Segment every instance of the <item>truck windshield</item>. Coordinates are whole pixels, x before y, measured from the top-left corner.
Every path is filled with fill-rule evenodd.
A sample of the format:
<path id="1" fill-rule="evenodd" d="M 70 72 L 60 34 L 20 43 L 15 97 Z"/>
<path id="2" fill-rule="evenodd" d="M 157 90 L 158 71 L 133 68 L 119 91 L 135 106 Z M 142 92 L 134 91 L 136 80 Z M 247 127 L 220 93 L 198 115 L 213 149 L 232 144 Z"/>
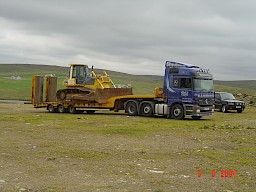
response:
<path id="1" fill-rule="evenodd" d="M 213 91 L 213 80 L 211 79 L 194 79 L 194 90 L 199 91 Z"/>

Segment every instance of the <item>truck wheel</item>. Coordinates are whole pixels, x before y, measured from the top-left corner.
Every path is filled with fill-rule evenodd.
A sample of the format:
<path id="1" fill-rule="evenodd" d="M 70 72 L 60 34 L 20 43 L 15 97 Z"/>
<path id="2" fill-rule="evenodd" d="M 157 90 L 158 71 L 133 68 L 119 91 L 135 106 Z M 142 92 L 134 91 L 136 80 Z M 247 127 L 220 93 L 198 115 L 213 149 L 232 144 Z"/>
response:
<path id="1" fill-rule="evenodd" d="M 77 112 L 76 108 L 72 105 L 69 105 L 68 108 L 68 112 L 73 114 L 77 113 Z"/>
<path id="2" fill-rule="evenodd" d="M 56 112 L 56 110 L 53 105 L 49 104 L 51 105 L 47 105 L 49 106 L 47 107 L 49 112 L 52 113 Z"/>
<path id="3" fill-rule="evenodd" d="M 238 113 L 242 113 L 243 110 L 242 109 L 238 109 L 237 111 Z"/>
<path id="4" fill-rule="evenodd" d="M 64 113 L 65 111 L 65 109 L 63 105 L 61 104 L 59 104 L 57 108 L 57 111 L 60 113 Z"/>
<path id="5" fill-rule="evenodd" d="M 94 114 L 95 112 L 95 110 L 86 110 L 86 113 L 89 114 Z"/>
<path id="6" fill-rule="evenodd" d="M 141 114 L 141 115 L 145 117 L 149 117 L 153 116 L 153 110 L 152 105 L 148 102 L 144 103 L 143 103 L 140 108 Z"/>
<path id="7" fill-rule="evenodd" d="M 226 105 L 223 105 L 221 109 L 222 112 L 225 113 L 227 112 Z"/>
<path id="8" fill-rule="evenodd" d="M 126 106 L 126 110 L 128 115 L 130 116 L 134 116 L 138 115 L 137 104 L 134 102 L 129 102 Z"/>
<path id="9" fill-rule="evenodd" d="M 179 104 L 175 104 L 171 109 L 171 114 L 172 118 L 179 120 L 184 118 L 184 111 L 183 106 Z"/>

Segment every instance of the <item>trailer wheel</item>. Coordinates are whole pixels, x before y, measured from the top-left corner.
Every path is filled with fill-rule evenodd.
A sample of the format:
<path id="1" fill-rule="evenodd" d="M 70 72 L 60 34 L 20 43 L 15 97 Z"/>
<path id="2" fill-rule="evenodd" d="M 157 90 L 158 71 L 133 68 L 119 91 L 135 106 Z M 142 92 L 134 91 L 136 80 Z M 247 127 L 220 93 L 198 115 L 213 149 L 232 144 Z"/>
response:
<path id="1" fill-rule="evenodd" d="M 141 115 L 145 117 L 149 117 L 153 116 L 153 109 L 151 104 L 152 103 L 146 102 L 142 104 L 140 108 L 141 114 Z"/>
<path id="2" fill-rule="evenodd" d="M 57 110 L 60 114 L 61 113 L 67 112 L 66 111 L 63 105 L 61 104 L 59 104 L 57 108 Z"/>
<path id="3" fill-rule="evenodd" d="M 51 113 L 57 112 L 56 111 L 56 110 L 52 104 L 51 104 L 47 106 L 48 111 Z"/>
<path id="4" fill-rule="evenodd" d="M 179 104 L 175 104 L 171 109 L 171 114 L 172 118 L 179 120 L 183 119 L 184 117 L 184 111 L 183 106 Z"/>
<path id="5" fill-rule="evenodd" d="M 68 112 L 73 114 L 77 113 L 77 112 L 76 108 L 72 105 L 69 105 L 68 108 Z"/>
<path id="6" fill-rule="evenodd" d="M 126 106 L 126 110 L 128 115 L 130 116 L 134 116 L 138 115 L 137 104 L 135 102 L 131 101 L 132 102 L 128 102 L 128 104 Z"/>

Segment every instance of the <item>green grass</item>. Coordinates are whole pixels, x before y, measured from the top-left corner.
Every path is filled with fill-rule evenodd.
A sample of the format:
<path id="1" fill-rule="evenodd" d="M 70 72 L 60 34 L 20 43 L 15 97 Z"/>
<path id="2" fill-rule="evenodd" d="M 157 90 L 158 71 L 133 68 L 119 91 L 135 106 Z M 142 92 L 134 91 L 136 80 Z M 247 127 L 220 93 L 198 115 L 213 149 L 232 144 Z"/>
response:
<path id="1" fill-rule="evenodd" d="M 197 191 L 201 188 L 205 191 L 211 191 L 212 187 L 218 191 L 253 191 L 256 187 L 255 163 L 256 151 L 255 143 L 256 117 L 256 107 L 246 107 L 245 111 L 241 114 L 233 112 L 227 113 L 216 112 L 213 116 L 199 121 L 188 119 L 180 121 L 167 119 L 159 117 L 152 118 L 130 117 L 121 112 L 117 114 L 110 112 L 104 113 L 98 112 L 94 115 L 82 114 L 67 114 L 49 113 L 42 109 L 33 109 L 32 105 L 8 104 L 0 103 L 0 162 L 1 166 L 0 177 L 0 191 L 17 191 L 24 189 L 31 191 L 95 191 L 99 190 L 106 191 Z M 47 66 L 13 65 L 0 65 L 0 99 L 9 99 L 30 100 L 32 75 L 56 74 L 59 78 L 58 87 L 62 87 L 62 82 L 68 73 L 68 68 Z M 162 87 L 162 77 L 137 76 L 108 71 L 115 83 L 132 84 L 134 94 L 153 94 L 154 87 Z M 215 85 L 215 91 L 225 91 L 233 93 L 245 93 L 251 95 L 256 95 L 256 91 L 251 88 L 256 81 L 251 81 L 250 87 L 237 81 L 230 84 L 219 82 Z M 220 170 L 237 170 L 237 178 L 220 179 Z M 218 170 L 217 178 L 211 178 L 211 170 Z M 197 173 L 198 169 L 203 172 L 203 178 L 198 180 Z M 13 80 L 8 77 L 20 75 L 22 80 Z M 163 173 L 155 173 L 151 171 L 163 171 Z M 103 70 L 96 70 L 99 74 Z"/>
<path id="2" fill-rule="evenodd" d="M 216 112 L 213 116 L 200 120 L 185 119 L 180 121 L 158 117 L 153 118 L 135 117 L 129 117 L 122 113 L 102 112 L 97 112 L 93 115 L 85 114 L 67 114 L 49 113 L 42 109 L 35 109 L 30 105 L 0 104 L 0 146 L 0 161 L 1 165 L 0 180 L 6 180 L 5 184 L 0 184 L 0 191 L 14 191 L 15 185 L 18 192 L 22 188 L 33 191 L 95 191 L 99 189 L 109 191 L 127 190 L 132 191 L 185 191 L 197 191 L 200 185 L 206 191 L 211 191 L 212 187 L 217 191 L 252 191 L 256 188 L 255 179 L 255 165 L 256 149 L 255 145 L 256 107 L 247 107 L 243 113 L 239 114 L 234 112 L 226 113 Z M 220 170 L 237 170 L 237 178 L 220 178 Z M 203 178 L 198 179 L 197 170 L 202 170 Z M 217 170 L 216 178 L 211 177 L 212 170 Z"/>
<path id="3" fill-rule="evenodd" d="M 232 87 L 237 87 L 241 89 L 246 89 L 250 90 L 248 89 L 254 90 L 256 89 L 256 85 L 255 80 L 242 80 L 238 81 L 215 81 L 215 83 L 223 86 Z"/>

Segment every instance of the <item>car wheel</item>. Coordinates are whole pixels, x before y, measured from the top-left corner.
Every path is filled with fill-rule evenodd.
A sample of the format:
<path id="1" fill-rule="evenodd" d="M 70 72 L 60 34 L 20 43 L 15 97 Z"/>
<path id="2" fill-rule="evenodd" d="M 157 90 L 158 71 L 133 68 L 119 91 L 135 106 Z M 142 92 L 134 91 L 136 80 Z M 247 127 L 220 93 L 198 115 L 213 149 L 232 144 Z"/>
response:
<path id="1" fill-rule="evenodd" d="M 226 105 L 223 105 L 221 109 L 222 112 L 225 113 L 227 112 Z"/>
<path id="2" fill-rule="evenodd" d="M 242 109 L 238 109 L 237 111 L 238 113 L 242 113 L 243 110 Z"/>

